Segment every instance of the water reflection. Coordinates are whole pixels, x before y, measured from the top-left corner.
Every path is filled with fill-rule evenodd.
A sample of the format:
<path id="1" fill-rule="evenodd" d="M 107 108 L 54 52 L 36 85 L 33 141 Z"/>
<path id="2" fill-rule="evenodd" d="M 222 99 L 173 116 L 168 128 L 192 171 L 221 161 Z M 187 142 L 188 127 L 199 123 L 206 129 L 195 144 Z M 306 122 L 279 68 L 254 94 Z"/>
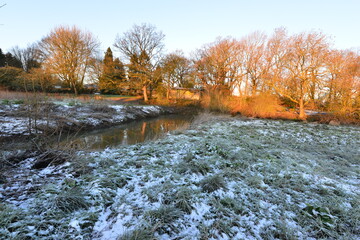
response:
<path id="1" fill-rule="evenodd" d="M 154 140 L 162 136 L 167 132 L 179 129 L 185 129 L 189 127 L 192 117 L 187 115 L 169 115 L 153 119 L 142 120 L 115 127 L 88 132 L 81 135 L 71 141 L 72 145 L 80 149 L 91 149 L 96 150 L 103 149 L 107 147 L 113 147 L 119 145 L 128 145 Z"/>

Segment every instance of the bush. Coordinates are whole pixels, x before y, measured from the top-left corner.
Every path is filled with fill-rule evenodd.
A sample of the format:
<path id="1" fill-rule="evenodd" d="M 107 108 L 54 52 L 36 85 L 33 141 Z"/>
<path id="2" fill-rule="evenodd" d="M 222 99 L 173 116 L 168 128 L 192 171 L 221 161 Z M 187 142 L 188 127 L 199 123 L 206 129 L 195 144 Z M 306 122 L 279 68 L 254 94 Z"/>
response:
<path id="1" fill-rule="evenodd" d="M 352 116 L 345 113 L 338 112 L 336 113 L 318 114 L 309 116 L 307 117 L 307 121 L 312 122 L 318 122 L 324 124 L 328 124 L 332 121 L 338 122 L 339 124 L 350 125 L 360 125 L 360 119 L 357 119 L 356 116 Z"/>
<path id="2" fill-rule="evenodd" d="M 55 82 L 54 78 L 49 74 L 45 73 L 42 69 L 32 69 L 30 73 L 25 73 L 22 68 L 8 67 L 2 67 L 0 70 L 0 86 L 2 86 L 9 90 L 22 91 L 29 91 L 34 92 L 43 91 L 51 91 Z"/>
<path id="3" fill-rule="evenodd" d="M 227 113 L 230 112 L 231 109 L 229 105 L 230 100 L 228 99 L 232 98 L 228 95 L 226 95 L 219 93 L 215 92 L 211 92 L 203 96 L 201 103 L 202 106 L 207 109 L 211 111 L 223 113 Z"/>
<path id="4" fill-rule="evenodd" d="M 283 109 L 281 106 L 277 97 L 269 94 L 260 94 L 260 95 L 253 97 L 247 99 L 247 104 L 242 104 L 242 109 L 240 109 L 241 113 L 247 116 L 253 117 L 268 118 L 272 118 L 276 116 L 278 112 L 282 110 Z"/>

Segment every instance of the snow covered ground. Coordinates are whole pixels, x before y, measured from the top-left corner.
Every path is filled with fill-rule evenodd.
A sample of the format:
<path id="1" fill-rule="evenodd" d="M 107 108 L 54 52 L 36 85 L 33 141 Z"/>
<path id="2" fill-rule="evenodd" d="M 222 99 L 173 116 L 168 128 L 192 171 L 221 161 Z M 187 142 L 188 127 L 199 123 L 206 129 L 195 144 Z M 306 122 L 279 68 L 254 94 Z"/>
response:
<path id="1" fill-rule="evenodd" d="M 0 137 L 8 137 L 28 135 L 35 132 L 50 131 L 58 131 L 71 129 L 75 131 L 101 127 L 115 125 L 142 118 L 158 116 L 162 114 L 171 112 L 172 110 L 157 106 L 143 106 L 139 105 L 135 106 L 120 105 L 80 104 L 66 104 L 66 102 L 50 102 L 37 105 L 17 104 L 0 104 Z"/>
<path id="2" fill-rule="evenodd" d="M 31 169 L 31 159 L 22 162 L 10 177 L 19 181 L 5 181 L 0 186 L 0 239 L 204 239 L 360 239 L 360 127 L 333 126 L 284 121 L 258 120 L 224 117 L 217 117 L 183 132 L 176 131 L 157 141 L 88 153 L 79 153 L 78 158 L 58 166 L 50 166 L 42 170 Z"/>

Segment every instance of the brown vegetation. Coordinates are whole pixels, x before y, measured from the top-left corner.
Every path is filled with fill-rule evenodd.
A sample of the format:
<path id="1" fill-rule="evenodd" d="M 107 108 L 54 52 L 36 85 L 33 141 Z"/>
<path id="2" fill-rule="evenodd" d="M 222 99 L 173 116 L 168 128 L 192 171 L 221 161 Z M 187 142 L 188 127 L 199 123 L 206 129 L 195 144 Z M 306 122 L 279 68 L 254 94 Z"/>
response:
<path id="1" fill-rule="evenodd" d="M 308 115 L 307 121 L 310 122 L 316 122 L 324 124 L 337 125 L 359 125 L 360 127 L 360 119 L 358 119 L 353 116 L 349 115 L 345 113 L 337 112 L 338 113 L 322 114 L 316 114 L 309 116 Z"/>
<path id="2" fill-rule="evenodd" d="M 83 86 L 85 77 L 94 61 L 94 56 L 99 45 L 97 41 L 91 33 L 82 31 L 76 27 L 66 27 L 62 26 L 56 28 L 40 42 L 39 47 L 42 64 L 46 70 L 55 75 L 62 81 L 64 82 L 77 94 Z"/>
<path id="3" fill-rule="evenodd" d="M 238 115 L 249 117 L 261 118 L 278 119 L 298 119 L 298 115 L 295 111 L 288 108 L 284 107 L 278 97 L 268 94 L 262 94 L 252 97 L 242 97 L 228 96 L 204 97 L 203 102 L 202 100 L 203 107 L 212 111 L 224 113 L 229 113 L 233 116 Z"/>

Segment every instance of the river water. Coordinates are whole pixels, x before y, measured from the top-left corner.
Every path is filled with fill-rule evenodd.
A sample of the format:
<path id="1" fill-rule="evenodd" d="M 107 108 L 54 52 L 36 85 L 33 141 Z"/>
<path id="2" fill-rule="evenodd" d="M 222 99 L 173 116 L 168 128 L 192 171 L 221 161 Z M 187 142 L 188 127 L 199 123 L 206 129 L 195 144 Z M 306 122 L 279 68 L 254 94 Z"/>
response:
<path id="1" fill-rule="evenodd" d="M 187 115 L 169 115 L 161 116 L 156 118 L 140 120 L 118 126 L 86 132 L 74 137 L 63 139 L 61 144 L 69 144 L 77 149 L 98 150 L 104 149 L 108 147 L 115 147 L 121 145 L 129 145 L 155 140 L 163 136 L 168 132 L 178 130 L 187 129 L 190 125 L 193 119 L 193 116 L 185 114 Z"/>

